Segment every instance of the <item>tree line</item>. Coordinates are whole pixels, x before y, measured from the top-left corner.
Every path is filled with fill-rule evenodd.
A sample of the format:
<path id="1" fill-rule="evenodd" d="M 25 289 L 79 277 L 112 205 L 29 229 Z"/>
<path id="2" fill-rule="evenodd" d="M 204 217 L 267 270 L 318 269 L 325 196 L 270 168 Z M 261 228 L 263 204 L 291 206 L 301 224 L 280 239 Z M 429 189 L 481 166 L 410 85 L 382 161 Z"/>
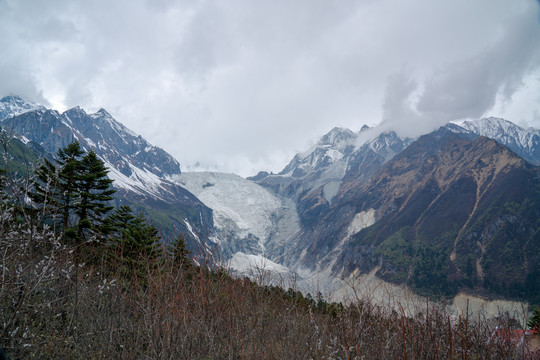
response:
<path id="1" fill-rule="evenodd" d="M 190 263 L 189 256 L 182 234 L 165 249 L 161 243 L 158 229 L 148 223 L 147 219 L 140 213 L 135 213 L 129 205 L 123 205 L 116 208 L 112 205 L 116 191 L 113 187 L 113 180 L 108 177 L 109 170 L 93 149 L 85 153 L 77 140 L 59 149 L 53 161 L 42 159 L 26 189 L 20 189 L 24 200 L 19 202 L 23 206 L 13 207 L 14 211 L 31 217 L 32 221 L 51 229 L 59 238 L 62 243 L 73 246 L 81 261 L 96 261 L 100 258 L 113 256 L 124 265 L 126 273 L 138 272 L 149 259 L 156 259 L 168 254 L 186 263 Z M 10 202 L 10 197 L 1 184 L 4 202 Z"/>

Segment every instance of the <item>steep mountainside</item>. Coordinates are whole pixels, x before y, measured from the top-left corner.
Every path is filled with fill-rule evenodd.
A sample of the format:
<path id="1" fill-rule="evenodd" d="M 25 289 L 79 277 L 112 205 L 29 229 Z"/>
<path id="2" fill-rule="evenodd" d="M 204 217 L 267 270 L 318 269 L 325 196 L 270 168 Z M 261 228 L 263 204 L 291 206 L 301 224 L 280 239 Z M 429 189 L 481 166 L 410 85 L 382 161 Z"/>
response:
<path id="1" fill-rule="evenodd" d="M 299 243 L 305 245 L 301 264 L 308 268 L 321 263 L 330 252 L 342 249 L 328 263 L 334 274 L 346 276 L 358 268 L 362 273 L 377 269 L 377 275 L 388 281 L 408 284 L 421 293 L 453 295 L 460 288 L 466 287 L 491 290 L 495 293 L 538 301 L 538 288 L 530 285 L 540 282 L 540 223 L 540 196 L 539 169 L 530 165 L 503 146 L 487 138 L 457 133 L 447 128 L 442 128 L 435 132 L 421 137 L 377 171 L 367 182 L 353 178 L 346 180 L 330 206 L 303 235 Z"/>
<path id="2" fill-rule="evenodd" d="M 55 154 L 57 149 L 77 140 L 86 151 L 94 150 L 110 170 L 109 176 L 115 180 L 114 185 L 118 190 L 117 197 L 122 203 L 127 203 L 144 212 L 160 227 L 163 237 L 169 240 L 181 233 L 193 241 L 187 242 L 194 251 L 201 239 L 206 239 L 213 226 L 211 210 L 202 203 L 190 192 L 166 178 L 181 173 L 179 163 L 162 149 L 153 146 L 118 122 L 103 109 L 93 114 L 88 114 L 78 107 L 68 110 L 61 114 L 56 111 L 24 104 L 22 99 L 15 97 L 8 97 L 1 100 L 4 109 L 15 109 L 14 113 L 4 112 L 5 119 L 1 119 L 1 126 L 15 136 L 26 142 L 34 142 L 51 154 Z M 20 109 L 29 110 L 23 113 Z"/>
<path id="3" fill-rule="evenodd" d="M 265 172 L 261 172 L 254 177 L 248 179 L 252 180 L 263 186 L 268 188 L 281 197 L 293 199 L 295 201 L 305 193 L 320 186 L 326 186 L 326 195 L 330 200 L 336 193 L 347 166 L 347 161 L 354 149 L 359 136 L 348 129 L 334 128 L 327 134 L 312 148 L 302 154 L 297 154 L 285 168 L 278 174 L 269 174 Z"/>
<path id="4" fill-rule="evenodd" d="M 12 136 L 2 129 L 0 135 L 0 152 L 2 155 L 2 161 L 0 161 L 0 169 L 5 170 L 8 174 L 7 176 L 9 179 L 7 186 L 13 185 L 11 180 L 22 178 L 28 179 L 35 163 L 47 153 L 37 144 L 30 142 L 26 143 Z"/>
<path id="5" fill-rule="evenodd" d="M 333 264 L 343 245 L 343 242 L 332 244 L 320 249 L 316 261 L 307 260 L 307 250 L 311 241 L 311 229 L 322 220 L 332 206 L 341 187 L 350 179 L 355 179 L 360 182 L 369 180 L 372 174 L 395 155 L 404 149 L 413 140 L 400 138 L 393 132 L 383 132 L 365 126 L 357 133 L 345 129 L 335 128 L 327 134 L 313 147 L 306 152 L 295 157 L 279 175 L 260 173 L 251 179 L 272 191 L 282 199 L 293 203 L 301 227 L 286 241 L 276 241 L 268 253 L 271 259 L 279 259 L 279 262 L 309 278 L 327 270 Z M 368 213 L 357 218 L 353 228 L 361 228 L 373 223 L 373 214 Z M 331 228 L 333 224 L 326 224 Z"/>
<path id="6" fill-rule="evenodd" d="M 247 180 L 233 174 L 211 173 L 181 173 L 179 163 L 164 151 L 151 145 L 116 121 L 103 109 L 91 115 L 76 107 L 61 114 L 15 97 L 0 99 L 0 124 L 24 144 L 55 154 L 57 148 L 77 139 L 86 150 L 94 149 L 111 170 L 120 199 L 147 213 L 169 239 L 182 231 L 188 238 L 191 251 L 205 250 L 230 261 L 231 267 L 244 272 L 254 264 L 267 264 L 282 276 L 294 270 L 298 286 L 307 291 L 334 290 L 344 284 L 339 280 L 352 274 L 369 273 L 390 282 L 408 285 L 421 295 L 450 296 L 463 289 L 482 294 L 519 298 L 540 304 L 540 168 L 539 130 L 521 128 L 503 119 L 491 118 L 448 125 L 415 140 L 364 126 L 359 133 L 335 127 L 309 150 L 295 156 L 279 174 L 261 173 Z"/>
<path id="7" fill-rule="evenodd" d="M 47 151 L 53 152 L 75 140 L 79 141 L 81 147 L 87 150 L 93 149 L 100 157 L 114 168 L 127 177 L 131 177 L 138 168 L 145 173 L 135 176 L 140 177 L 150 174 L 161 177 L 180 173 L 180 164 L 171 156 L 161 149 L 150 144 L 140 136 L 138 136 L 114 119 L 103 109 L 93 114 L 88 114 L 77 106 L 61 114 L 54 110 L 40 109 L 31 111 L 2 120 L 3 127 L 38 143 Z"/>

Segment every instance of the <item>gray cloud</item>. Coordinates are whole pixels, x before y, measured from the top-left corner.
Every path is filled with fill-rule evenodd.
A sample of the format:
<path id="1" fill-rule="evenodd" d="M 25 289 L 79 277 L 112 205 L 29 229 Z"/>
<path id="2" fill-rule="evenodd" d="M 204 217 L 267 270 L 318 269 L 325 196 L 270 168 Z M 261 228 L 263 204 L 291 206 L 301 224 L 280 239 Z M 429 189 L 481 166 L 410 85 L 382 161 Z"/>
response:
<path id="1" fill-rule="evenodd" d="M 0 96 L 13 93 L 61 107 L 81 106 L 91 112 L 103 106 L 126 125 L 186 163 L 197 161 L 247 175 L 262 169 L 280 170 L 296 151 L 303 150 L 308 143 L 335 126 L 344 126 L 357 130 L 365 123 L 373 125 L 384 119 L 385 126 L 397 129 L 423 131 L 457 118 L 481 116 L 492 109 L 516 109 L 525 81 L 533 91 L 540 88 L 538 80 L 530 80 L 540 63 L 537 47 L 539 42 L 538 4 L 532 0 L 493 0 L 437 2 L 427 0 L 339 1 L 312 0 L 290 1 L 207 1 L 129 0 L 76 2 L 65 0 L 36 1 L 28 0 L 0 0 Z M 519 118 L 533 119 L 540 106 L 530 100 L 519 112 Z"/>
<path id="2" fill-rule="evenodd" d="M 388 81 L 385 95 L 383 119 L 386 127 L 397 128 L 402 134 L 415 135 L 431 130 L 448 122 L 454 120 L 480 117 L 495 106 L 498 101 L 509 102 L 516 91 L 520 89 L 523 79 L 539 68 L 540 60 L 540 33 L 535 16 L 516 16 L 510 18 L 505 27 L 498 24 L 492 38 L 476 52 L 444 63 L 434 68 L 433 72 L 420 81 L 414 81 L 402 73 L 392 76 Z M 537 10 L 532 2 L 528 7 L 521 3 L 520 13 L 524 15 Z M 416 91 L 416 98 L 410 98 Z"/>

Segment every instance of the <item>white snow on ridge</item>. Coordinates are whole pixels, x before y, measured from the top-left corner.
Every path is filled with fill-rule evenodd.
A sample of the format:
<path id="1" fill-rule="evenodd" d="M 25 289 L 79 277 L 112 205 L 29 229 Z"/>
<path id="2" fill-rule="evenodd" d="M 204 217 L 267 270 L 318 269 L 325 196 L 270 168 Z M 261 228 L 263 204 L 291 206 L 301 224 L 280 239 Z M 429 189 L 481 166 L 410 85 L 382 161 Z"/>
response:
<path id="1" fill-rule="evenodd" d="M 534 163 L 540 163 L 540 159 L 538 153 L 540 145 L 540 130 L 532 128 L 525 129 L 509 121 L 499 118 L 491 117 L 477 120 L 459 121 L 453 123 L 473 133 L 490 138 L 505 146 Z"/>
<path id="2" fill-rule="evenodd" d="M 536 129 L 524 129 L 509 121 L 503 119 L 491 117 L 493 118 L 486 118 L 474 121 L 465 121 L 458 123 L 459 126 L 483 136 L 490 138 L 499 140 L 505 144 L 514 139 L 524 148 L 529 148 L 535 144 L 531 143 L 533 135 L 540 136 L 540 131 Z"/>
<path id="3" fill-rule="evenodd" d="M 200 243 L 200 239 L 198 235 L 194 232 L 192 227 L 190 223 L 189 224 L 187 217 L 186 219 L 185 217 L 184 222 L 189 232 L 193 235 L 196 240 Z"/>
<path id="4" fill-rule="evenodd" d="M 129 177 L 126 176 L 104 159 L 103 160 L 105 165 L 109 171 L 107 176 L 114 181 L 113 185 L 114 187 L 129 190 L 142 195 L 144 193 L 138 188 L 142 185 L 139 182 L 135 181 Z"/>
<path id="5" fill-rule="evenodd" d="M 141 184 L 147 189 L 156 191 L 160 189 L 162 181 L 158 176 L 148 171 L 139 168 L 129 164 L 132 172 L 131 178 Z"/>
<path id="6" fill-rule="evenodd" d="M 109 170 L 108 177 L 114 180 L 113 186 L 116 188 L 122 188 L 136 193 L 140 195 L 150 194 L 156 198 L 166 201 L 168 200 L 164 196 L 163 191 L 167 191 L 162 185 L 163 180 L 152 173 L 129 164 L 132 174 L 132 175 L 128 177 L 121 172 L 104 159 L 102 159 Z"/>
<path id="7" fill-rule="evenodd" d="M 207 206 L 213 210 L 214 222 L 217 229 L 227 229 L 232 221 L 239 229 L 228 229 L 240 232 L 239 236 L 244 237 L 250 233 L 259 238 L 259 244 L 264 250 L 264 242 L 270 234 L 273 224 L 271 219 L 273 214 L 281 208 L 283 202 L 259 185 L 234 174 L 207 172 L 197 172 L 195 173 L 184 173 L 174 176 L 170 179 L 179 184 L 195 195 Z"/>
<path id="8" fill-rule="evenodd" d="M 100 109 L 100 110 L 93 114 L 89 114 L 89 116 L 95 119 L 99 118 L 109 123 L 113 130 L 117 132 L 123 139 L 125 141 L 124 137 L 121 134 L 126 133 L 133 137 L 137 137 L 138 135 L 130 129 L 121 123 L 116 120 L 104 109 Z"/>

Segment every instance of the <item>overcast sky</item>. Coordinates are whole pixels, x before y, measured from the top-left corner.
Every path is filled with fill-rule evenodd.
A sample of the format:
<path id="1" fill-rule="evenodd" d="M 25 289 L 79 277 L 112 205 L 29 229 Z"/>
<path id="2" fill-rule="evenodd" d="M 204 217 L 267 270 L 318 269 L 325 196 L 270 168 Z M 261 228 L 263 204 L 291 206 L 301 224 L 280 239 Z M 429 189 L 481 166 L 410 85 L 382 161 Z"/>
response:
<path id="1" fill-rule="evenodd" d="M 219 170 L 251 175 L 260 170 L 280 171 L 296 152 L 304 150 L 320 136 L 336 126 L 359 130 L 364 123 L 398 130 L 403 135 L 418 135 L 452 120 L 498 115 L 523 126 L 540 128 L 540 13 L 537 0 L 335 0 L 216 0 L 212 1 L 114 0 L 75 1 L 69 0 L 0 0 L 0 96 L 16 94 L 59 110 L 79 105 L 90 113 L 104 107 L 118 120 L 154 144 L 163 148 L 185 165 L 198 161 Z"/>

